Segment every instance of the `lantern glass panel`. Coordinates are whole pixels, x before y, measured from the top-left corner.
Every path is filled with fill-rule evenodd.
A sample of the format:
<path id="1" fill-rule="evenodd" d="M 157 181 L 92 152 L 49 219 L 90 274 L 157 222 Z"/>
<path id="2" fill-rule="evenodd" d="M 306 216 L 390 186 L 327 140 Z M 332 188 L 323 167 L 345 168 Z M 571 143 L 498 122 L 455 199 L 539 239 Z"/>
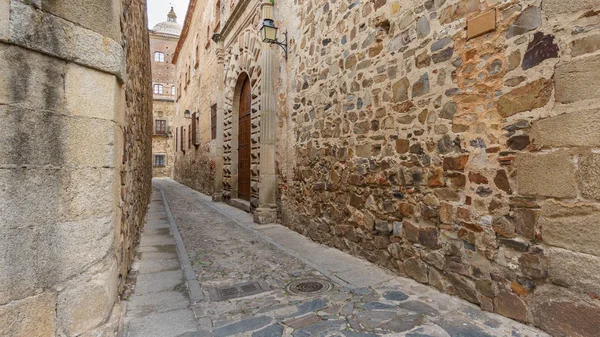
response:
<path id="1" fill-rule="evenodd" d="M 277 28 L 275 27 L 271 27 L 266 26 L 264 29 L 265 33 L 264 34 L 264 39 L 267 41 L 276 41 L 277 39 Z"/>

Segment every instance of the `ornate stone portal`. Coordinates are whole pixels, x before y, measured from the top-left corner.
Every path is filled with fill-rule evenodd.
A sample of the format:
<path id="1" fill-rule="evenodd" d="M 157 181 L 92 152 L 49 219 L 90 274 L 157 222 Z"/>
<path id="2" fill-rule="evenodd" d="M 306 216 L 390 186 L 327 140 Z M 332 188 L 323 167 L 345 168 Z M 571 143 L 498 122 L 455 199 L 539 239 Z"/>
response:
<path id="1" fill-rule="evenodd" d="M 268 44 L 263 44 L 258 38 L 257 30 L 248 22 L 245 29 L 234 37 L 228 37 L 231 27 L 235 24 L 240 12 L 244 11 L 247 2 L 240 2 L 234 11 L 232 17 L 226 24 L 221 34 L 215 37 L 220 45 L 217 51 L 219 70 L 219 91 L 217 101 L 217 136 L 215 150 L 215 161 L 216 169 L 214 201 L 237 199 L 239 190 L 238 177 L 238 157 L 239 107 L 242 77 L 247 76 L 250 81 L 251 91 L 251 191 L 250 205 L 254 215 L 254 221 L 258 223 L 268 223 L 275 222 L 277 217 L 276 202 L 275 147 L 275 128 L 276 107 L 273 88 L 273 53 Z M 271 17 L 273 4 L 266 2 L 261 4 L 262 19 Z M 225 41 L 229 42 L 226 50 Z"/>

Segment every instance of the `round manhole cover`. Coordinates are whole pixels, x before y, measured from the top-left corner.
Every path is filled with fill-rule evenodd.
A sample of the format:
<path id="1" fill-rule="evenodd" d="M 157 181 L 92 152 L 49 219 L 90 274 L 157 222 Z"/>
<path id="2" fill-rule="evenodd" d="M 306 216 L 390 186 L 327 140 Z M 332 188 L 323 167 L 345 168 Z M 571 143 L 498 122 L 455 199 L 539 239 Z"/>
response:
<path id="1" fill-rule="evenodd" d="M 306 279 L 302 280 L 293 281 L 286 286 L 286 291 L 292 294 L 303 295 L 309 295 L 320 294 L 328 291 L 333 288 L 333 284 L 327 280 L 319 279 Z"/>

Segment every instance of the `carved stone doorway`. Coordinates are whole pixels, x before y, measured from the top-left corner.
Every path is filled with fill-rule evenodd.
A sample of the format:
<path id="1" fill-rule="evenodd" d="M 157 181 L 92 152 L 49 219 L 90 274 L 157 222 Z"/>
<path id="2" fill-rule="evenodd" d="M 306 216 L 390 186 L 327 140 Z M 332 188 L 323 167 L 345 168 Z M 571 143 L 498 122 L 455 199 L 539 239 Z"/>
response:
<path id="1" fill-rule="evenodd" d="M 249 201 L 251 196 L 251 87 L 249 79 L 246 75 L 240 92 L 239 112 L 238 135 L 238 198 Z"/>

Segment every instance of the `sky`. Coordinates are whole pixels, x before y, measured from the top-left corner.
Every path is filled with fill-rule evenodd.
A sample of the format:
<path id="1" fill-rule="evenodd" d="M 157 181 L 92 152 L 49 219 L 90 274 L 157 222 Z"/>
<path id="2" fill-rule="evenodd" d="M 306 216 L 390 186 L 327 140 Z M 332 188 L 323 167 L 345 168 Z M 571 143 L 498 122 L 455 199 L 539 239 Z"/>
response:
<path id="1" fill-rule="evenodd" d="M 155 25 L 160 22 L 166 21 L 168 12 L 170 11 L 170 7 L 173 6 L 174 10 L 177 15 L 177 22 L 182 25 L 185 19 L 185 15 L 187 10 L 189 0 L 147 0 L 148 16 L 149 27 L 150 29 Z"/>

